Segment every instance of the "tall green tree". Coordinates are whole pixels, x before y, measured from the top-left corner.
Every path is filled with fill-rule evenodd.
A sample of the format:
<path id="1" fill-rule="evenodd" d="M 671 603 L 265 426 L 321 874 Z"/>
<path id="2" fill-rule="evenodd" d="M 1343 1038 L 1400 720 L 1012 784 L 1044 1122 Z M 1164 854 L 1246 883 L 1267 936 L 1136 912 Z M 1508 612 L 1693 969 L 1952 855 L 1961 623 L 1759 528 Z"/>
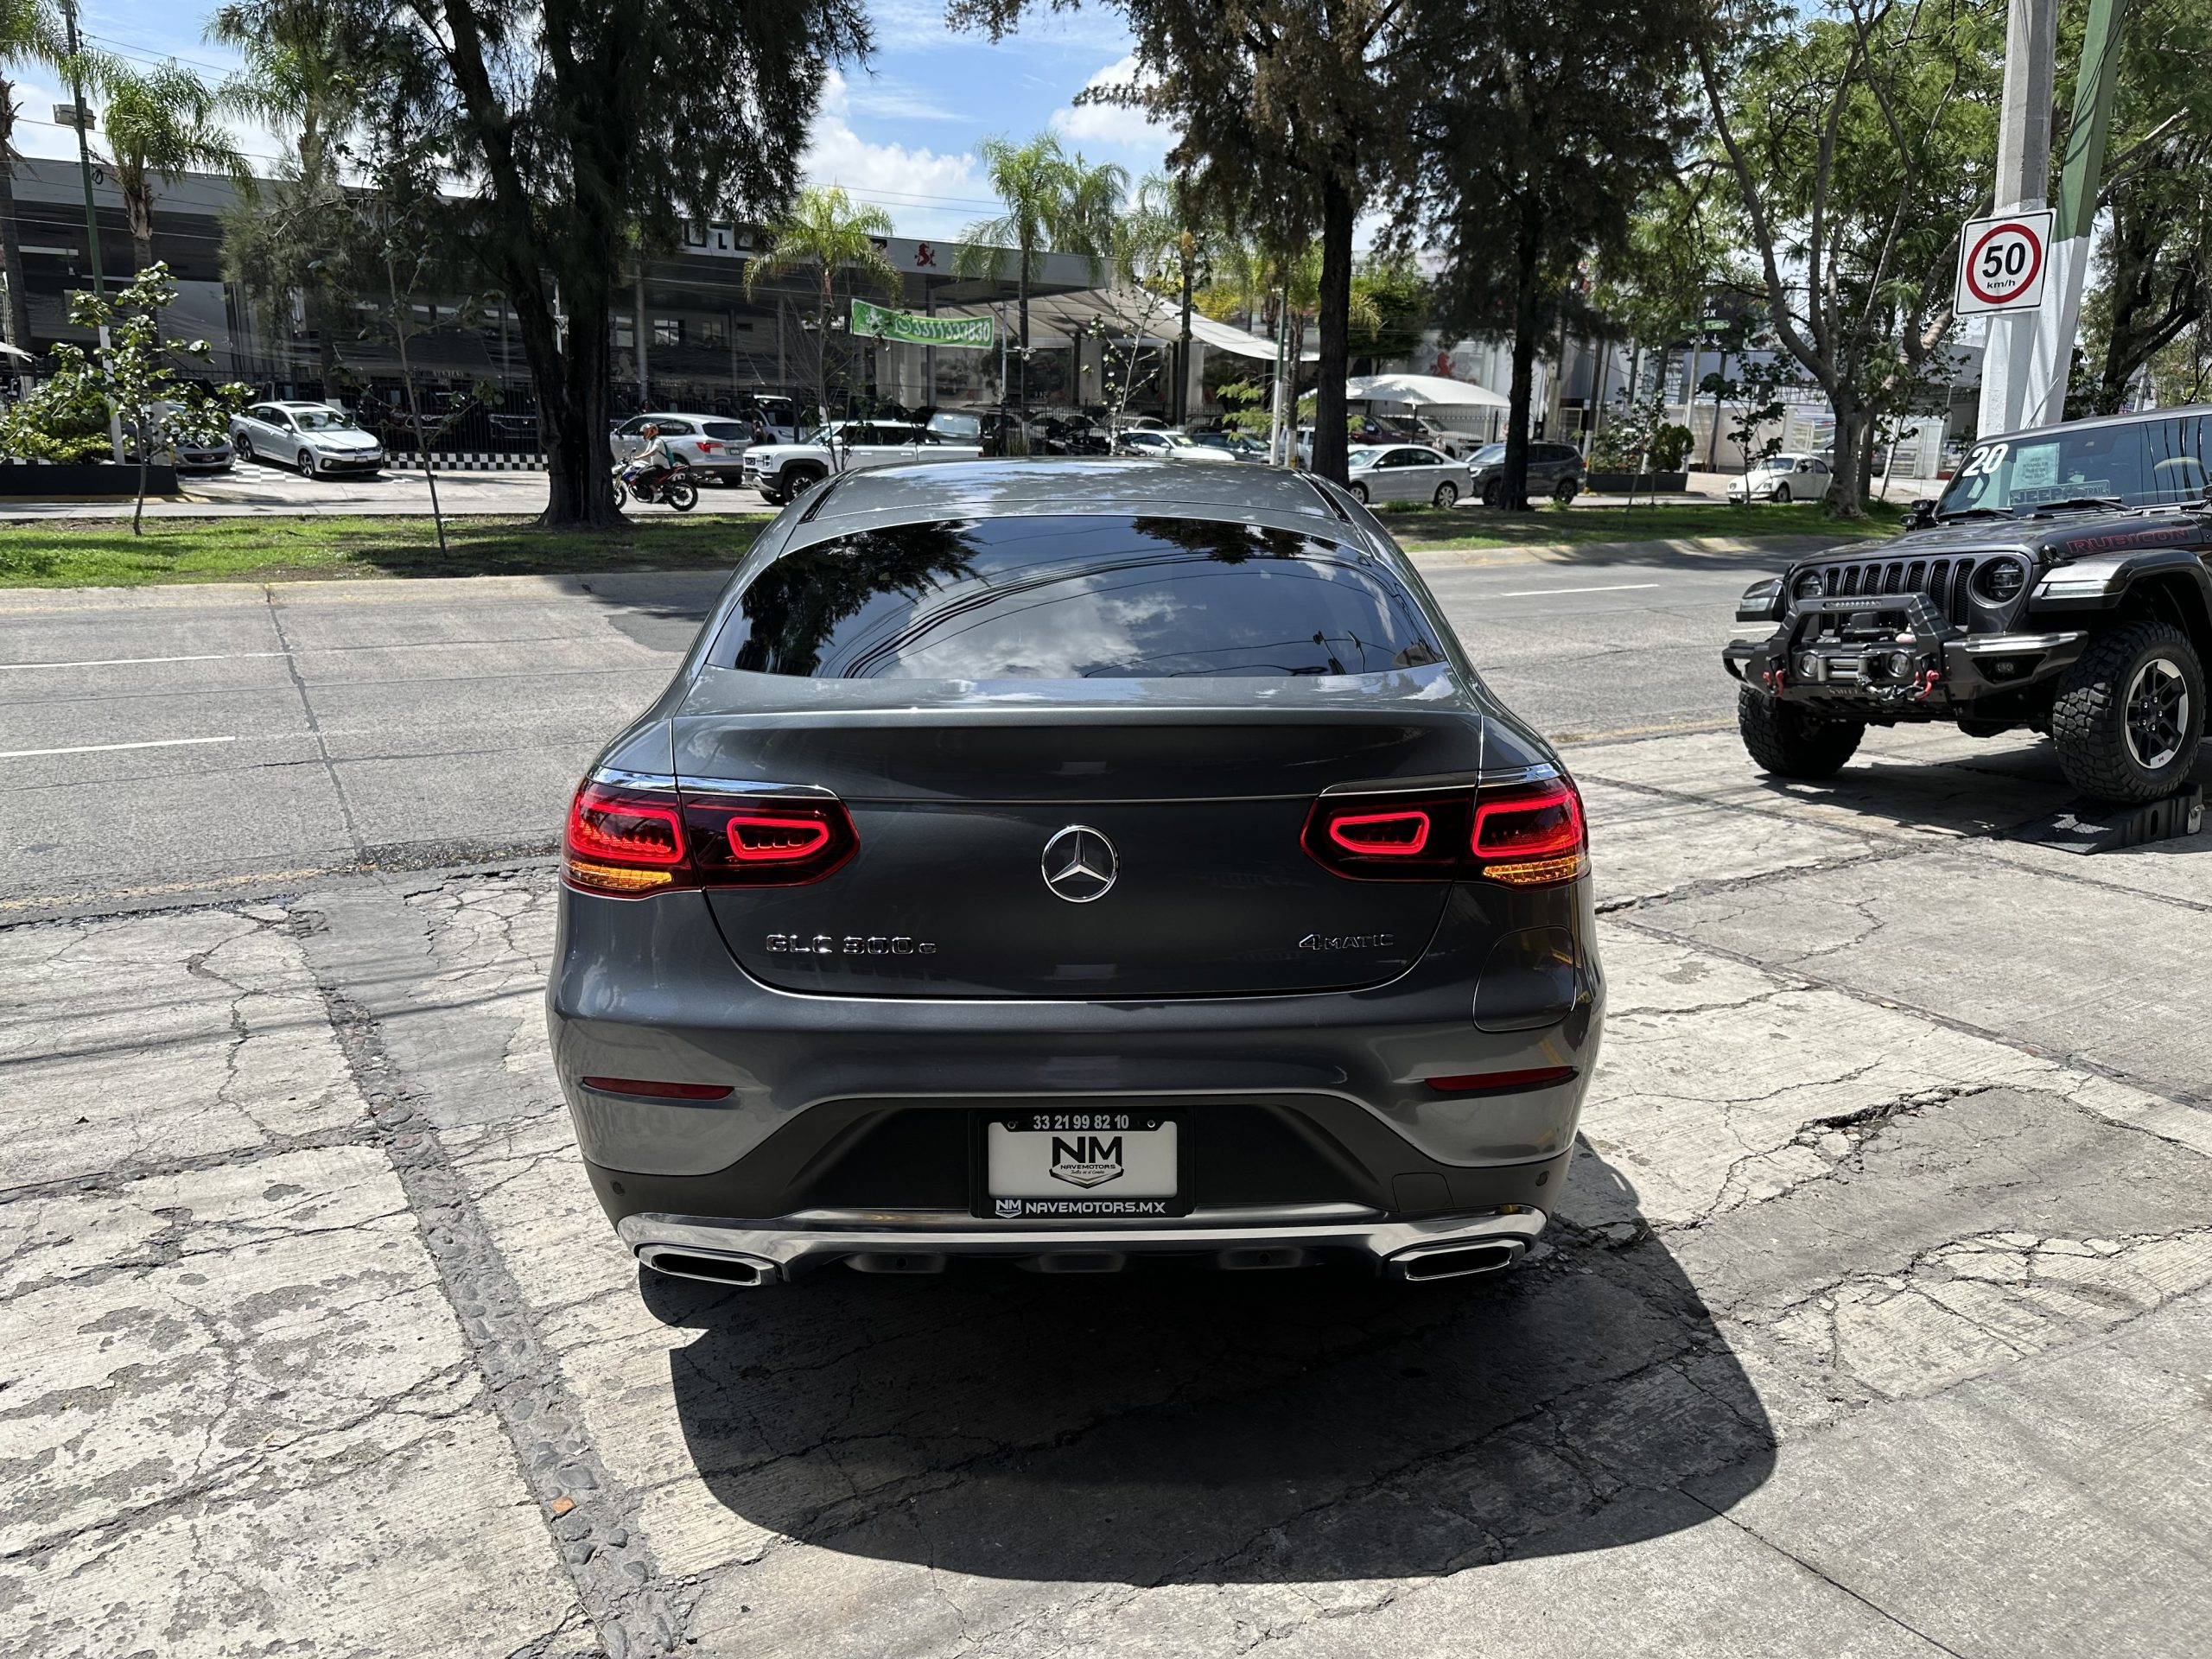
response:
<path id="1" fill-rule="evenodd" d="M 1540 10 L 1513 0 L 1466 0 L 1426 14 L 1432 38 L 1462 41 L 1466 49 L 1440 60 L 1436 96 L 1422 105 L 1414 130 L 1433 154 L 1409 211 L 1443 249 L 1447 264 L 1440 283 L 1446 309 L 1464 324 L 1501 327 L 1513 340 L 1503 491 L 1506 505 L 1525 509 L 1534 369 L 1538 346 L 1559 332 L 1563 315 L 1585 311 L 1577 277 L 1585 261 L 1625 247 L 1636 203 L 1672 172 L 1676 150 L 1693 130 L 1683 92 L 1688 43 L 1707 33 L 1709 13 L 1701 0 L 1565 0 Z"/>
<path id="2" fill-rule="evenodd" d="M 984 140 L 978 149 L 988 180 L 1005 212 L 966 227 L 956 261 L 956 274 L 1004 280 L 1011 261 L 1017 293 L 1016 403 L 1027 407 L 1030 341 L 1029 299 L 1032 286 L 1042 275 L 1044 255 L 1052 251 L 1073 253 L 1088 260 L 1095 281 L 1103 276 L 1113 251 L 1114 223 L 1128 188 L 1127 170 L 1110 164 L 1094 167 L 1065 149 L 1055 135 L 1046 131 L 1020 143 L 1000 137 Z"/>
<path id="3" fill-rule="evenodd" d="M 1827 397 L 1836 420 L 1834 481 L 1826 511 L 1840 518 L 1862 517 L 1866 442 L 1874 421 L 1908 397 L 1955 322 L 1950 305 L 1960 226 L 1988 203 L 2005 16 L 1998 0 L 1952 0 L 1948 5 L 1902 3 L 1902 0 L 1829 0 L 1816 15 L 1769 0 L 1750 0 L 1730 13 L 1723 33 L 1694 41 L 1698 79 L 1709 113 L 1707 154 L 1719 168 L 1778 340 Z"/>
<path id="4" fill-rule="evenodd" d="M 816 399 L 823 422 L 828 423 L 841 280 L 848 295 L 862 287 L 896 296 L 902 276 L 876 244 L 893 229 L 890 215 L 879 206 L 854 203 L 842 187 L 810 187 L 800 190 L 789 209 L 772 222 L 746 266 L 744 282 L 748 298 L 753 296 L 762 281 L 810 267 L 817 284 L 818 307 L 813 319 Z M 842 466 L 842 459 L 832 443 L 833 463 Z"/>
<path id="5" fill-rule="evenodd" d="M 12 78 L 22 67 L 56 63 L 63 54 L 62 35 L 50 0 L 0 0 L 0 277 L 4 277 L 8 295 L 4 315 L 0 315 L 8 342 L 29 349 L 29 322 L 21 245 L 13 189 L 13 131 L 19 111 Z"/>
<path id="6" fill-rule="evenodd" d="M 1138 77 L 1128 86 L 1092 94 L 1099 101 L 1141 106 L 1180 129 L 1169 161 L 1230 221 L 1281 249 L 1306 236 L 1318 237 L 1321 257 L 1317 312 L 1319 352 L 1314 469 L 1341 482 L 1346 476 L 1345 405 L 1355 223 L 1364 210 L 1394 202 L 1407 177 L 1424 162 L 1408 133 L 1414 111 L 1430 92 L 1440 64 L 1464 50 L 1460 42 L 1426 35 L 1421 21 L 1427 6 L 1407 0 L 1111 0 L 1130 25 Z M 1041 0 L 951 0 L 948 15 L 957 22 L 1002 35 Z"/>
<path id="7" fill-rule="evenodd" d="M 192 170 L 219 173 L 250 185 L 251 171 L 232 134 L 219 122 L 217 93 L 203 79 L 174 60 L 143 68 L 111 54 L 88 51 L 78 57 L 84 83 L 101 102 L 102 141 L 109 169 L 121 195 L 137 269 L 145 270 L 155 263 L 152 243 L 153 213 L 159 190 Z"/>
<path id="8" fill-rule="evenodd" d="M 2212 302 L 2212 0 L 2134 0 L 2129 8 L 2114 94 L 2111 137 L 2099 204 L 2108 211 L 2083 309 L 2083 364 L 2075 378 L 2073 400 L 2077 413 L 2108 413 L 2119 409 L 2140 371 L 2184 336 L 2201 328 Z M 2057 79 L 2070 99 L 2075 78 L 2063 52 Z"/>
<path id="9" fill-rule="evenodd" d="M 348 144 L 376 86 L 374 72 L 356 60 L 362 42 L 374 33 L 364 0 L 232 0 L 210 16 L 207 38 L 238 52 L 244 67 L 217 90 L 220 106 L 289 137 L 289 149 L 258 199 L 242 199 L 225 213 L 223 247 L 226 276 L 246 289 L 267 319 L 288 315 L 293 293 L 302 296 L 308 324 L 316 339 L 319 380 L 325 399 L 334 399 L 341 390 L 337 336 L 362 278 L 358 222 L 341 173 Z"/>
<path id="10" fill-rule="evenodd" d="M 469 194 L 451 230 L 507 297 L 531 372 L 549 471 L 548 525 L 615 523 L 607 454 L 613 301 L 633 249 L 674 248 L 686 220 L 770 221 L 791 198 L 806 138 L 832 64 L 864 57 L 872 42 L 862 0 L 403 0 L 387 13 L 399 65 L 390 119 L 432 140 L 447 175 Z"/>

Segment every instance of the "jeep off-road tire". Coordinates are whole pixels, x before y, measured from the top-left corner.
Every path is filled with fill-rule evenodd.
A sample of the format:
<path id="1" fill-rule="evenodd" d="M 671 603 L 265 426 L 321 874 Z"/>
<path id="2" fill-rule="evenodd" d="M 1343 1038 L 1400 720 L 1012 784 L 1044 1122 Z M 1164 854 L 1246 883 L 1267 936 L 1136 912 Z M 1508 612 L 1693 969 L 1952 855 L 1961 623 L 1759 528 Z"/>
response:
<path id="1" fill-rule="evenodd" d="M 2139 620 L 2094 638 L 2082 657 L 2062 675 L 2051 717 L 2051 733 L 2060 765 L 2069 782 L 2084 795 L 2114 802 L 2143 803 L 2170 794 L 2189 779 L 2205 721 L 2205 681 L 2196 651 L 2183 631 L 2167 623 Z"/>
<path id="2" fill-rule="evenodd" d="M 1864 721 L 1826 718 L 1747 686 L 1739 689 L 1738 728 L 1745 748 L 1759 768 L 1771 774 L 1798 779 L 1821 779 L 1834 776 L 1853 755 L 1864 735 Z"/>

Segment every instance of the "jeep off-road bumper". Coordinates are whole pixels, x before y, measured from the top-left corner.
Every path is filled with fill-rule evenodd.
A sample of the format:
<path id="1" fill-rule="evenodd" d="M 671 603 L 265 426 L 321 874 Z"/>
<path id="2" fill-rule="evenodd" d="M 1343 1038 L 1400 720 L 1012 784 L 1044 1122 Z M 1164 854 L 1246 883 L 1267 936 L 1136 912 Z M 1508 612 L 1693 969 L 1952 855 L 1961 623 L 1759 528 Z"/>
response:
<path id="1" fill-rule="evenodd" d="M 2080 657 L 2088 637 L 2087 631 L 1974 635 L 1946 624 L 1923 594 L 1904 594 L 1793 600 L 1772 634 L 1761 640 L 1734 639 L 1722 652 L 1723 666 L 1746 684 L 1795 702 L 1840 704 L 1867 714 L 1944 714 L 1987 697 L 2011 693 L 2056 676 Z"/>

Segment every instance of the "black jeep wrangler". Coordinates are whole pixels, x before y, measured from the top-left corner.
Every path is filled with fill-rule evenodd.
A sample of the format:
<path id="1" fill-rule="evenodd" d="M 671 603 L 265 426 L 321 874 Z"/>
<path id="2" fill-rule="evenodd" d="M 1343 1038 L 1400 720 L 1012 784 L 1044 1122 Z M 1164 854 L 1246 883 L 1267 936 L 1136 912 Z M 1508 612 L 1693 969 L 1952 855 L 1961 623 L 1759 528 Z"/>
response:
<path id="1" fill-rule="evenodd" d="M 1767 638 L 1732 641 L 1722 659 L 1740 689 L 1738 725 L 1749 753 L 1764 771 L 1801 779 L 1832 776 L 1854 752 L 1866 725 L 1944 720 L 1978 737 L 2022 726 L 2051 737 L 2066 778 L 2086 796 L 2137 803 L 2169 794 L 2188 779 L 2205 725 L 2205 659 L 2212 654 L 2212 503 L 2206 499 L 2212 457 L 2212 405 L 2035 429 L 1977 444 L 1936 503 L 1919 505 L 1904 533 L 1885 543 L 1824 550 L 1745 593 L 1736 620 L 1772 626 Z"/>

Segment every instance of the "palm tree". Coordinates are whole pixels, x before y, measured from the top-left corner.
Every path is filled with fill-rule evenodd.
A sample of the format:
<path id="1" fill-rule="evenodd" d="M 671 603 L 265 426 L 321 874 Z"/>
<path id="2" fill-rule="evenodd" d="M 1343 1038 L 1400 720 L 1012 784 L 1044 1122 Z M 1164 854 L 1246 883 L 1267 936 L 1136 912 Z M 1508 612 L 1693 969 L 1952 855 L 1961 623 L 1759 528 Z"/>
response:
<path id="1" fill-rule="evenodd" d="M 1016 256 L 1020 384 L 1016 401 L 1026 407 L 1030 285 L 1041 276 L 1043 255 L 1051 251 L 1075 253 L 1089 261 L 1093 283 L 1101 281 L 1112 247 L 1114 222 L 1128 188 L 1127 170 L 1109 163 L 1093 168 L 1064 150 L 1056 135 L 1046 131 L 1019 145 L 1005 138 L 987 139 L 978 147 L 991 187 L 1007 210 L 1001 216 L 969 226 L 955 263 L 956 275 L 1004 281 L 1008 254 Z"/>
<path id="2" fill-rule="evenodd" d="M 219 97 L 203 80 L 174 60 L 143 70 L 106 53 L 80 54 L 81 79 L 103 99 L 108 165 L 122 195 L 137 270 L 153 265 L 152 218 L 158 183 L 172 184 L 186 171 L 200 170 L 224 173 L 245 186 L 251 181 L 246 162 L 230 134 L 215 120 Z"/>
<path id="3" fill-rule="evenodd" d="M 359 118 L 362 79 L 353 73 L 346 27 L 352 11 L 348 0 L 231 0 L 209 17 L 206 37 L 239 52 L 245 67 L 217 89 L 218 107 L 295 134 L 294 153 L 283 162 L 275 201 L 265 209 L 247 202 L 226 217 L 225 246 L 227 273 L 258 292 L 264 305 L 296 289 L 302 291 L 308 325 L 317 337 L 321 384 L 326 399 L 340 391 L 334 318 L 346 283 L 342 252 L 349 207 L 338 171 L 338 147 Z"/>
<path id="4" fill-rule="evenodd" d="M 1160 258 L 1179 288 L 1179 328 L 1175 382 L 1171 404 L 1171 418 L 1179 426 L 1186 420 L 1189 365 L 1192 339 L 1192 323 L 1197 286 L 1220 247 L 1216 228 L 1204 213 L 1188 177 L 1179 175 L 1170 177 L 1149 175 L 1141 182 L 1136 194 L 1135 216 L 1143 224 L 1142 236 L 1157 245 Z"/>
<path id="5" fill-rule="evenodd" d="M 807 264 L 818 269 L 819 309 L 810 325 L 817 338 L 816 385 L 817 403 L 825 428 L 829 418 L 828 388 L 831 336 L 836 322 L 836 287 L 840 273 L 847 273 L 851 289 L 864 284 L 887 294 L 898 294 L 903 278 L 876 243 L 893 233 L 893 220 L 881 207 L 854 203 L 842 188 L 810 186 L 799 191 L 786 214 L 766 228 L 765 242 L 747 263 L 744 281 L 748 299 L 763 279 L 784 275 Z M 833 465 L 841 464 L 835 444 L 830 444 Z"/>
<path id="6" fill-rule="evenodd" d="M 52 64 L 64 55 L 60 34 L 49 0 L 0 0 L 0 271 L 7 287 L 7 305 L 0 319 L 8 342 L 29 349 L 28 305 L 13 189 L 12 131 L 17 114 L 11 73 L 18 65 Z"/>

